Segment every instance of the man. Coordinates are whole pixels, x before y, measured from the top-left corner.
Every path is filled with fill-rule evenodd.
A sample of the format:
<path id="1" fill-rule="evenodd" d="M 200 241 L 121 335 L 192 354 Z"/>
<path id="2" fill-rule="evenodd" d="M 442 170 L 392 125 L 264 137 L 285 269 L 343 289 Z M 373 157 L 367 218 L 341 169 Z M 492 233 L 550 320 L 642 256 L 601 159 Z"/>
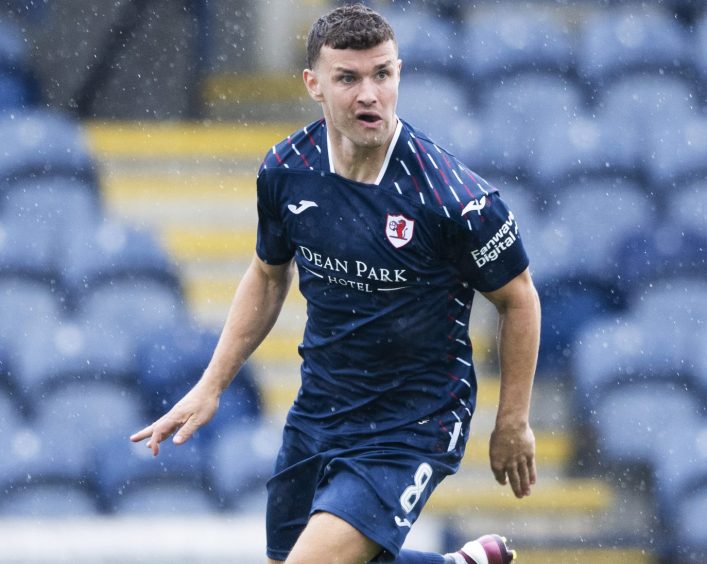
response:
<path id="1" fill-rule="evenodd" d="M 499 483 L 509 482 L 517 498 L 528 495 L 535 480 L 534 437 L 527 420 L 538 346 L 539 306 L 515 220 L 492 187 L 395 114 L 401 65 L 392 29 L 383 18 L 362 4 L 337 8 L 315 22 L 307 42 L 308 67 L 302 76 L 309 95 L 323 108 L 324 117 L 271 148 L 258 175 L 258 225 L 257 252 L 236 293 L 212 360 L 197 385 L 161 419 L 132 436 L 135 442 L 149 437 L 148 445 L 157 456 L 160 442 L 176 431 L 175 443 L 182 444 L 214 415 L 220 394 L 273 326 L 292 280 L 292 263 L 297 264 L 301 291 L 307 300 L 308 317 L 302 345 L 301 389 L 288 415 L 274 476 L 268 483 L 267 534 L 269 562 L 359 564 L 373 560 L 406 563 L 508 564 L 514 556 L 500 536 L 490 534 L 466 544 L 458 553 L 442 555 L 400 549 L 405 538 L 437 483 L 457 470 L 467 441 L 476 390 L 468 328 L 473 293 L 480 290 L 500 311 L 499 339 L 502 393 L 490 446 L 491 467 Z"/>

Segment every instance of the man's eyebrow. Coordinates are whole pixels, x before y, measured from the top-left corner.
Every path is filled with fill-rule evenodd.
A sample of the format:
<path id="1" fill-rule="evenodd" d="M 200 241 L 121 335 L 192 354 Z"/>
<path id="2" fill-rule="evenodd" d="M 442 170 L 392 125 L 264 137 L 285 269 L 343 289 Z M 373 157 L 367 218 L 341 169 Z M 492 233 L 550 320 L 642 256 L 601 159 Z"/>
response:
<path id="1" fill-rule="evenodd" d="M 339 72 L 355 74 L 359 71 L 351 69 L 342 65 L 336 65 L 332 68 L 335 72 Z M 374 70 L 380 70 L 387 67 L 392 66 L 393 62 L 391 59 L 387 61 L 379 64 L 374 67 Z"/>

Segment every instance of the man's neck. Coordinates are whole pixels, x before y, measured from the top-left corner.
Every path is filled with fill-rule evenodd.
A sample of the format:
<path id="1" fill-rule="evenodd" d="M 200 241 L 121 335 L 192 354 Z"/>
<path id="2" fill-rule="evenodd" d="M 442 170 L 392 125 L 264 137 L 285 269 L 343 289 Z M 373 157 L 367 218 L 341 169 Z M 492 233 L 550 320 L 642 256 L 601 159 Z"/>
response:
<path id="1" fill-rule="evenodd" d="M 333 168 L 338 175 L 353 181 L 371 184 L 375 183 L 384 164 L 388 150 L 395 134 L 396 128 L 390 133 L 386 142 L 376 147 L 363 147 L 354 145 L 350 140 L 335 131 L 330 131 L 328 139 L 329 145 L 329 158 L 333 160 Z"/>

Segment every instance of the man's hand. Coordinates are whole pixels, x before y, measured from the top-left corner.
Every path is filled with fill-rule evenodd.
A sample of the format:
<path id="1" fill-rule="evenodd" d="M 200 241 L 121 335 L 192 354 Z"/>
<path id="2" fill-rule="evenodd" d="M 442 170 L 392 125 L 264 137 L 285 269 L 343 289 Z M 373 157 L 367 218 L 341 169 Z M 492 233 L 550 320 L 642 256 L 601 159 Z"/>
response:
<path id="1" fill-rule="evenodd" d="M 182 444 L 188 440 L 196 430 L 211 420 L 217 410 L 219 403 L 219 395 L 204 386 L 197 383 L 185 396 L 174 405 L 172 409 L 155 422 L 134 434 L 129 439 L 134 442 L 138 442 L 150 437 L 146 446 L 152 450 L 153 456 L 157 456 L 159 452 L 159 444 L 177 430 L 173 442 L 178 445 Z"/>
<path id="2" fill-rule="evenodd" d="M 516 497 L 520 498 L 530 495 L 532 486 L 536 481 L 535 452 L 535 438 L 532 430 L 529 425 L 514 426 L 497 423 L 490 440 L 490 460 L 492 470 L 497 481 L 504 486 L 508 481 Z"/>

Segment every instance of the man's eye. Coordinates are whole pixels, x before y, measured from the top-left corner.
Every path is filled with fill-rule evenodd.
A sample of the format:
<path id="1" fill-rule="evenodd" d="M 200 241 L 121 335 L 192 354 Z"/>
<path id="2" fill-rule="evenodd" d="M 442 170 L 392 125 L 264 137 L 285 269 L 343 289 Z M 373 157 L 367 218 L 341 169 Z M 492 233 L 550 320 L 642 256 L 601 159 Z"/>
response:
<path id="1" fill-rule="evenodd" d="M 351 83 L 354 81 L 354 77 L 351 75 L 343 75 L 340 77 L 340 81 L 346 83 Z"/>
<path id="2" fill-rule="evenodd" d="M 387 78 L 385 77 L 389 76 L 389 72 L 386 70 L 382 71 L 379 71 L 377 75 L 379 79 Z"/>

